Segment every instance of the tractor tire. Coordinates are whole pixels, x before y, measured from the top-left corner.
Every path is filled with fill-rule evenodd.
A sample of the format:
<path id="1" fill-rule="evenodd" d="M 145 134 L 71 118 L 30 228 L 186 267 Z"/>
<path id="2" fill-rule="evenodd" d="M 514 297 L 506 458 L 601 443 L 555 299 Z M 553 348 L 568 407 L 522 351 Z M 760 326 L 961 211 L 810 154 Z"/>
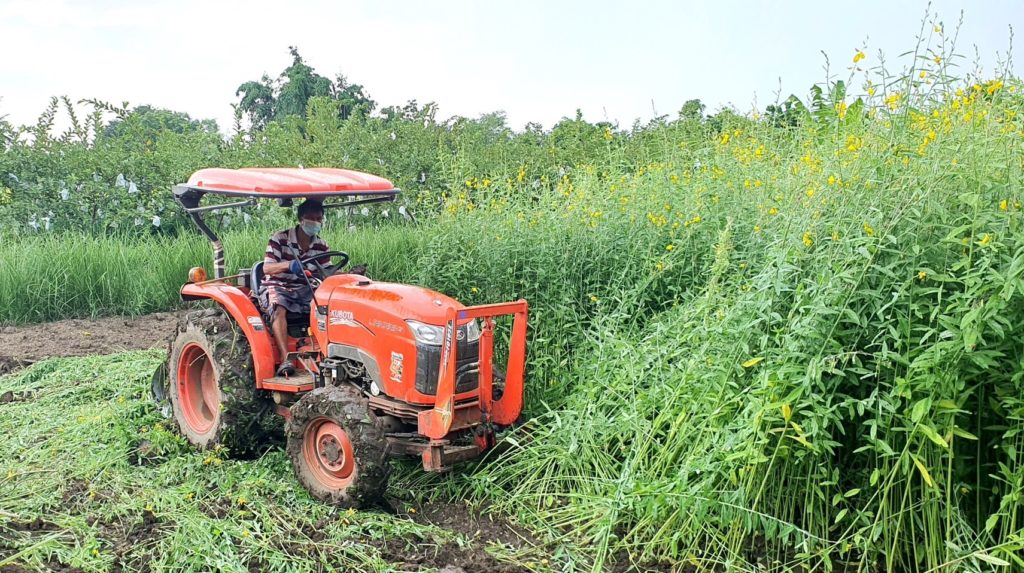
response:
<path id="1" fill-rule="evenodd" d="M 291 417 L 286 427 L 287 449 L 297 478 L 316 500 L 346 508 L 364 508 L 372 505 L 380 499 L 386 491 L 389 473 L 388 446 L 383 430 L 374 415 L 370 412 L 367 398 L 354 386 L 316 388 L 301 398 L 291 409 Z"/>
<path id="2" fill-rule="evenodd" d="M 226 448 L 229 454 L 243 457 L 257 454 L 269 446 L 275 424 L 279 435 L 281 423 L 275 416 L 271 400 L 256 388 L 249 343 L 231 317 L 218 307 L 191 312 L 179 321 L 177 334 L 170 343 L 165 389 L 172 416 L 181 434 L 193 445 L 201 449 Z"/>

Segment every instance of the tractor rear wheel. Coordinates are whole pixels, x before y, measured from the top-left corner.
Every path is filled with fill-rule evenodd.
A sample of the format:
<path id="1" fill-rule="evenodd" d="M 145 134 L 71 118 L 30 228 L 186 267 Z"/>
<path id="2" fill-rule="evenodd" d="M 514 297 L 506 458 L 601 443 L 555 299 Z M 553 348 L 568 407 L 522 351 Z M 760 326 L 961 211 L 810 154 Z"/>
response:
<path id="1" fill-rule="evenodd" d="M 166 389 L 173 417 L 181 434 L 193 445 L 202 449 L 224 446 L 230 453 L 243 455 L 256 453 L 267 445 L 268 432 L 274 419 L 272 403 L 255 387 L 250 348 L 245 336 L 226 313 L 218 307 L 191 312 L 179 321 L 177 334 L 170 344 Z"/>
<path id="2" fill-rule="evenodd" d="M 291 409 L 291 416 L 286 429 L 288 452 L 298 479 L 315 499 L 346 508 L 361 508 L 372 504 L 382 496 L 386 489 L 389 472 L 386 437 L 375 416 L 369 411 L 368 400 L 357 388 L 346 386 L 318 388 L 303 396 Z"/>

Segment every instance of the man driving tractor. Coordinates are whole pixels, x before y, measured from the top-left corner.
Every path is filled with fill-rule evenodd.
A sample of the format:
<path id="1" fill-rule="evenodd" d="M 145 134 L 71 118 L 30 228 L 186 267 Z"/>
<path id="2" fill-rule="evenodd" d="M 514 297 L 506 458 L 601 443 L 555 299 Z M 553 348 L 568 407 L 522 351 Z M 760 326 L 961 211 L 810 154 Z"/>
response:
<path id="1" fill-rule="evenodd" d="M 292 228 L 281 230 L 270 237 L 265 254 L 263 270 L 266 276 L 260 288 L 259 301 L 265 313 L 271 320 L 271 330 L 282 357 L 288 357 L 287 340 L 287 312 L 308 314 L 313 293 L 308 282 L 302 275 L 305 270 L 300 261 L 329 251 L 329 247 L 319 235 L 324 221 L 324 209 L 322 203 L 309 199 L 300 204 L 297 211 L 298 224 Z M 277 370 L 277 376 L 294 375 L 295 367 L 292 359 L 284 358 Z M 323 264 L 331 263 L 328 259 L 319 262 Z M 313 270 L 312 263 L 307 263 L 309 270 Z"/>

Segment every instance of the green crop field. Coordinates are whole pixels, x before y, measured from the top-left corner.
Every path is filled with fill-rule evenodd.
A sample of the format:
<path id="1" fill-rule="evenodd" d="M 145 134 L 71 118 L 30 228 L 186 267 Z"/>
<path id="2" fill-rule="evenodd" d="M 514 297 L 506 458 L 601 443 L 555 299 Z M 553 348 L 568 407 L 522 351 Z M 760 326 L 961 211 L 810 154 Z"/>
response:
<path id="1" fill-rule="evenodd" d="M 973 78 L 941 43 L 919 46 L 914 59 L 898 74 L 856 58 L 849 78 L 759 113 L 687 113 L 627 129 L 568 118 L 549 132 L 512 132 L 493 117 L 438 123 L 419 115 L 338 119 L 329 102 L 311 100 L 307 116 L 270 124 L 260 137 L 245 132 L 226 142 L 209 133 L 157 131 L 129 113 L 120 136 L 87 131 L 50 137 L 44 125 L 8 137 L 0 172 L 18 175 L 0 187 L 0 321 L 10 323 L 170 309 L 188 267 L 209 263 L 209 248 L 174 212 L 168 187 L 206 165 L 344 165 L 389 176 L 407 191 L 403 201 L 416 220 L 405 220 L 393 206 L 329 218 L 326 239 L 368 265 L 373 278 L 427 285 L 470 304 L 527 298 L 531 306 L 527 375 L 527 422 L 505 436 L 507 451 L 440 477 L 401 465 L 391 492 L 400 502 L 400 514 L 338 512 L 314 502 L 300 488 L 280 447 L 253 461 L 191 450 L 161 422 L 146 395 L 149 374 L 164 358 L 159 351 L 48 361 L 0 378 L 0 390 L 18 398 L 0 407 L 0 569 L 62 563 L 87 571 L 149 567 L 155 570 L 402 570 L 403 547 L 479 547 L 496 568 L 542 571 L 979 571 L 1024 569 L 1024 190 L 1024 84 L 1007 74 Z M 409 519 L 409 511 L 430 503 L 466 504 L 530 533 L 526 545 L 488 544 Z M 244 220 L 220 221 L 232 269 L 259 258 L 268 232 L 286 221 L 287 211 L 265 207 Z M 114 181 L 118 175 L 144 183 L 136 198 Z"/>

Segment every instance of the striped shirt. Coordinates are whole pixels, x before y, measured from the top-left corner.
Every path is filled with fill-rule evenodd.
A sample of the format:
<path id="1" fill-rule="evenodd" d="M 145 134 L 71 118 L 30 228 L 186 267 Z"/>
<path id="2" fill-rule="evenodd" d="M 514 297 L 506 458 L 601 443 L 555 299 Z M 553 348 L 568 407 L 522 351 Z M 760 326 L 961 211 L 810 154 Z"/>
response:
<path id="1" fill-rule="evenodd" d="M 264 263 L 273 263 L 286 262 L 296 259 L 305 259 L 329 251 L 329 247 L 319 235 L 313 237 L 307 250 L 301 250 L 297 236 L 299 225 L 277 232 L 269 240 L 265 254 Z M 267 275 L 262 284 L 266 286 L 281 286 L 290 288 L 307 287 L 307 282 L 297 275 L 284 271 L 284 272 L 272 275 Z M 317 267 L 312 262 L 305 264 L 308 270 L 315 271 Z M 324 265 L 330 264 L 330 259 L 324 259 L 319 262 Z"/>

